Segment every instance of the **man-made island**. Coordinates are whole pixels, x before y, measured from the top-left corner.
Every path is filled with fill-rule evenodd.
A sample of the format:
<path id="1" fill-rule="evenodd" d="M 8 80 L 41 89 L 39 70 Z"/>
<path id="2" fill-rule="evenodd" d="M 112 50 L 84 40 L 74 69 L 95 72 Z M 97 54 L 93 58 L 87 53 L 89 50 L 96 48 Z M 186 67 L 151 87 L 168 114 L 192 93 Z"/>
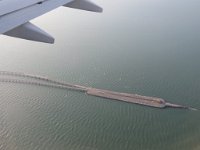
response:
<path id="1" fill-rule="evenodd" d="M 74 90 L 86 93 L 88 95 L 104 98 L 109 99 L 121 101 L 131 103 L 142 105 L 159 108 L 165 108 L 169 107 L 174 108 L 180 108 L 193 110 L 197 110 L 197 109 L 190 107 L 170 103 L 160 98 L 145 96 L 134 94 L 125 93 L 117 92 L 106 90 L 94 88 L 83 86 L 71 84 L 55 80 L 50 79 L 45 77 L 34 75 L 22 73 L 5 71 L 0 71 L 0 75 L 2 76 L 6 76 L 7 78 L 0 78 L 0 82 L 5 82 L 16 83 L 27 84 L 43 86 L 66 89 Z M 7 77 L 13 77 L 12 76 L 21 78 L 23 79 L 11 79 Z M 31 81 L 23 80 L 27 78 L 31 79 Z"/>

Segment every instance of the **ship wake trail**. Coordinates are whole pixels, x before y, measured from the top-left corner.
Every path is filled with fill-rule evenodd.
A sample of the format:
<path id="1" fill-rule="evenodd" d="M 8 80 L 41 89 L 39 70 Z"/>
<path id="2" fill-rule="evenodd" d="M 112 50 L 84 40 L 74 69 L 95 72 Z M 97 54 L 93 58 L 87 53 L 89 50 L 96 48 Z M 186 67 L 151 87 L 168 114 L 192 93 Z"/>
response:
<path id="1" fill-rule="evenodd" d="M 174 108 L 179 108 L 193 110 L 198 110 L 195 108 L 170 103 L 160 98 L 145 96 L 143 96 L 135 94 L 123 93 L 106 90 L 99 89 L 83 86 L 78 85 L 74 84 L 70 84 L 65 82 L 60 81 L 51 79 L 46 77 L 35 75 L 17 72 L 4 71 L 0 71 L 0 82 L 12 83 L 16 83 L 33 85 L 51 87 L 78 91 L 86 93 L 88 95 L 98 97 L 126 102 L 131 103 L 147 106 L 159 108 L 165 108 L 169 107 Z M 15 79 L 16 77 L 20 79 Z M 11 77 L 15 77 L 14 79 Z"/>
<path id="2" fill-rule="evenodd" d="M 59 81 L 50 79 L 46 77 L 36 75 L 28 74 L 17 72 L 4 71 L 0 71 L 0 75 L 5 75 L 10 76 L 21 77 L 33 79 L 37 80 L 42 81 L 53 84 L 62 85 L 68 87 L 75 88 L 79 88 L 85 91 L 87 90 L 87 88 L 83 86 L 75 85 Z"/>

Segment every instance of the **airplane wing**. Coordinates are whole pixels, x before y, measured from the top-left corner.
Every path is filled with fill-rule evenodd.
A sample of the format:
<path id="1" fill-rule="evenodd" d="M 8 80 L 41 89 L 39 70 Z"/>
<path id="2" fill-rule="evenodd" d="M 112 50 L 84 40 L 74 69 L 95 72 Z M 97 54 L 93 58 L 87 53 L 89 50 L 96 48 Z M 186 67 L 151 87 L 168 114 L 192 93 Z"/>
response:
<path id="1" fill-rule="evenodd" d="M 69 7 L 72 8 L 79 9 L 96 12 L 102 12 L 102 8 L 100 7 L 88 0 L 0 0 L 0 34 L 8 35 L 9 36 L 16 37 L 24 39 L 36 41 L 48 43 L 54 43 L 54 38 L 50 35 L 33 24 L 29 22 L 31 20 L 61 6 Z"/>

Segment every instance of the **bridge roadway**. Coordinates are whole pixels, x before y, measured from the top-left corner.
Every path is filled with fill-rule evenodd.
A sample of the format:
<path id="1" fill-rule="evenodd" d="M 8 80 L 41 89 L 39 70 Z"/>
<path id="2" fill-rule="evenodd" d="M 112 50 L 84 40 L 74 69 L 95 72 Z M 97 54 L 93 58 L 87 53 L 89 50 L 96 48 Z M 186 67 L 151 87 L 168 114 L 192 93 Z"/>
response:
<path id="1" fill-rule="evenodd" d="M 0 71 L 0 75 L 3 76 L 10 76 L 27 78 L 31 79 L 35 79 L 37 81 L 31 81 L 16 79 L 8 79 L 2 78 L 1 77 L 0 82 L 4 82 L 17 83 L 35 85 L 42 86 L 46 86 L 50 87 L 66 89 L 80 91 L 80 92 L 84 92 L 89 95 L 103 98 L 116 100 L 125 102 L 143 105 L 152 107 L 161 108 L 169 107 L 178 108 L 182 108 L 186 109 L 197 110 L 197 109 L 190 107 L 174 104 L 167 102 L 164 100 L 160 98 L 144 96 L 139 95 L 135 94 L 123 93 L 106 90 L 88 87 L 77 85 L 67 83 L 55 80 L 49 79 L 50 78 L 40 76 L 22 73 L 5 71 Z M 47 83 L 42 83 L 45 82 Z"/>
<path id="2" fill-rule="evenodd" d="M 89 95 L 105 98 L 110 99 L 122 101 L 130 103 L 133 103 L 143 105 L 149 106 L 153 107 L 162 108 L 166 107 L 166 103 L 163 99 L 159 98 L 143 96 L 135 94 L 131 94 L 125 93 L 116 92 L 105 90 L 98 89 L 94 88 L 89 88 L 86 93 Z"/>

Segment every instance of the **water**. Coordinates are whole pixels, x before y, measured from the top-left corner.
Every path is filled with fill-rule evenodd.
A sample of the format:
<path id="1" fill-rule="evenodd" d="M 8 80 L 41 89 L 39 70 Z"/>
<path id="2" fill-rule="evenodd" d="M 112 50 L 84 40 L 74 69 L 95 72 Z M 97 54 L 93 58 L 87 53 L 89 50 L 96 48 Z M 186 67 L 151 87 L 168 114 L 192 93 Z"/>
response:
<path id="1" fill-rule="evenodd" d="M 155 0 L 111 1 L 97 0 L 104 8 L 104 14 L 97 14 L 69 9 L 61 8 L 32 21 L 53 35 L 56 39 L 56 43 L 52 45 L 23 41 L 3 36 L 0 37 L 0 70 L 23 72 L 44 76 L 76 84 L 123 92 L 136 93 L 143 95 L 160 97 L 171 102 L 200 108 L 200 79 L 199 58 L 200 54 L 199 11 L 200 2 L 196 0 L 189 1 L 185 0 L 165 0 L 161 1 Z M 90 97 L 81 93 L 59 89 L 20 84 L 0 83 L 0 149 L 7 150 L 46 150 L 106 150 L 110 149 L 115 150 L 178 150 L 200 150 L 200 115 L 198 111 L 191 111 L 171 109 L 157 109 L 115 101 L 106 100 L 101 98 Z"/>

